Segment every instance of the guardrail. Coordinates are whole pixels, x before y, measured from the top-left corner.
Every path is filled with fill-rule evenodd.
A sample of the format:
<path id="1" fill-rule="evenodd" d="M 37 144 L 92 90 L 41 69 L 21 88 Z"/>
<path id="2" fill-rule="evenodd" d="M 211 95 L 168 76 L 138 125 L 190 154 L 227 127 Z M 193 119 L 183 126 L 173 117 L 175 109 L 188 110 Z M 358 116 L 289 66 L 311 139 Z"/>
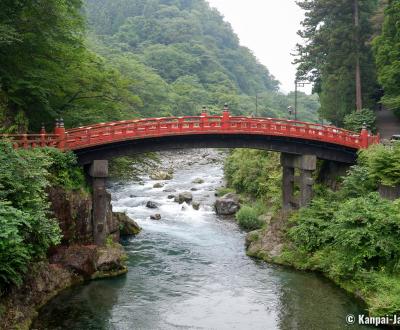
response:
<path id="1" fill-rule="evenodd" d="M 0 135 L 1 137 L 10 139 L 16 148 L 55 147 L 64 150 L 77 150 L 114 142 L 152 137 L 160 137 L 178 135 L 209 134 L 250 134 L 270 136 L 280 136 L 326 142 L 356 149 L 366 148 L 370 145 L 379 143 L 379 136 L 370 135 L 365 128 L 359 133 L 353 132 L 332 126 L 291 120 L 268 118 L 257 118 L 241 116 L 232 116 L 226 109 L 221 116 L 203 114 L 198 116 L 155 118 L 141 119 L 104 123 L 69 129 L 65 129 L 62 121 L 58 121 L 53 134 L 47 134 L 42 127 L 41 134 Z"/>

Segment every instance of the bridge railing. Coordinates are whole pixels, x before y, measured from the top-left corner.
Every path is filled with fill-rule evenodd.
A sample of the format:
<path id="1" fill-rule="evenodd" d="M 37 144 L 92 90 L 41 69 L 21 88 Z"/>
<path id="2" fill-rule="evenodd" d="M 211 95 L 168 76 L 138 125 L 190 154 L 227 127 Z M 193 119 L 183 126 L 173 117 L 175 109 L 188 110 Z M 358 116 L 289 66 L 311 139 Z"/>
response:
<path id="1" fill-rule="evenodd" d="M 42 128 L 41 134 L 34 135 L 28 134 L 2 136 L 11 139 L 16 147 L 31 148 L 49 146 L 65 149 L 74 150 L 113 142 L 150 137 L 159 137 L 176 135 L 197 134 L 247 134 L 279 136 L 327 142 L 357 149 L 365 148 L 372 144 L 379 142 L 379 137 L 370 135 L 365 128 L 360 134 L 332 126 L 283 119 L 267 118 L 257 118 L 241 116 L 230 116 L 229 112 L 225 110 L 222 116 L 201 114 L 201 116 L 170 117 L 162 118 L 139 119 L 97 124 L 93 125 L 65 130 L 63 124 L 56 127 L 55 134 L 46 134 Z"/>

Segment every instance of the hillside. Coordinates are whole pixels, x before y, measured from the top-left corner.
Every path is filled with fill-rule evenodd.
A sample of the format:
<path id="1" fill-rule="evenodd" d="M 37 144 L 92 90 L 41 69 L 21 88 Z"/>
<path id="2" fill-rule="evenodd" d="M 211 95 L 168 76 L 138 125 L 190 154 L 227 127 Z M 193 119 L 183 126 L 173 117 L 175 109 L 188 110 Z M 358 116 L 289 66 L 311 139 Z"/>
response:
<path id="1" fill-rule="evenodd" d="M 38 131 L 42 122 L 51 130 L 55 118 L 64 117 L 67 127 L 99 122 L 141 117 L 198 114 L 202 106 L 207 105 L 212 113 L 220 112 L 223 104 L 228 103 L 233 114 L 241 114 L 288 118 L 287 106 L 294 105 L 294 94 L 287 96 L 279 92 L 279 83 L 248 49 L 240 45 L 238 38 L 223 17 L 204 0 L 189 1 L 143 0 L 88 0 L 82 5 L 80 1 L 40 1 L 24 5 L 0 5 L 0 59 L 2 66 L 0 73 L 0 123 L 4 132 Z M 310 97 L 300 93 L 299 102 L 299 119 L 316 120 L 319 105 L 317 96 Z M 256 94 L 258 99 L 258 107 L 256 112 Z"/>
<path id="2" fill-rule="evenodd" d="M 143 103 L 139 110 L 142 115 L 186 115 L 199 113 L 202 106 L 207 105 L 214 111 L 219 111 L 225 102 L 229 103 L 232 112 L 236 114 L 256 114 L 256 93 L 259 99 L 258 115 L 276 117 L 287 116 L 287 107 L 293 103 L 294 97 L 289 98 L 278 92 L 279 83 L 246 47 L 241 46 L 229 23 L 225 22 L 219 12 L 211 7 L 204 1 L 167 1 L 87 0 L 85 8 L 96 51 L 106 57 L 126 75 L 137 83 L 131 87 L 137 92 Z M 304 94 L 302 98 L 307 104 L 308 115 L 302 101 L 299 107 L 304 119 L 315 120 L 319 105 L 316 97 L 307 98 Z"/>

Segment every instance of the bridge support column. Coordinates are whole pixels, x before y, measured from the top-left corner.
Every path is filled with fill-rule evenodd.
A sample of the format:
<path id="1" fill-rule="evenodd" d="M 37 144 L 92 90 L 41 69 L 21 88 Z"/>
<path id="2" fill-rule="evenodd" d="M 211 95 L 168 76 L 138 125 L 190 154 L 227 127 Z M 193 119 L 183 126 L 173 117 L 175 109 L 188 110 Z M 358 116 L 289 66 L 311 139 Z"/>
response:
<path id="1" fill-rule="evenodd" d="M 93 195 L 93 235 L 95 244 L 100 246 L 105 244 L 107 236 L 107 223 L 108 201 L 108 194 L 106 190 L 106 179 L 108 176 L 108 160 L 94 160 L 91 164 L 89 171 L 89 174 L 92 179 Z"/>
<path id="2" fill-rule="evenodd" d="M 283 168 L 282 197 L 283 195 L 283 209 L 288 210 L 293 209 L 297 203 L 300 208 L 308 205 L 312 198 L 313 193 L 312 188 L 314 182 L 312 176 L 313 172 L 316 168 L 316 156 L 312 155 L 297 155 L 282 153 L 281 156 L 281 164 Z M 294 184 L 296 180 L 295 175 L 295 169 L 300 169 L 300 178 L 299 182 L 300 196 L 298 203 L 295 202 L 294 197 Z"/>
<path id="3" fill-rule="evenodd" d="M 292 205 L 294 193 L 294 169 L 293 167 L 283 166 L 282 187 L 283 209 L 286 210 L 290 210 L 292 209 Z"/>

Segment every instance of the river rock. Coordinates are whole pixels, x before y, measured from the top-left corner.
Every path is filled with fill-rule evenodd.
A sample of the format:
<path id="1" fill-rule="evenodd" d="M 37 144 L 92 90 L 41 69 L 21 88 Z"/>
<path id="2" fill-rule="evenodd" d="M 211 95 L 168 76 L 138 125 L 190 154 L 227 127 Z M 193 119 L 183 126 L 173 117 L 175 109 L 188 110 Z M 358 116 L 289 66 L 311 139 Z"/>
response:
<path id="1" fill-rule="evenodd" d="M 200 208 L 200 203 L 198 202 L 192 202 L 192 206 L 194 210 L 199 210 Z"/>
<path id="2" fill-rule="evenodd" d="M 231 193 L 229 193 L 220 198 L 217 198 L 217 199 L 214 206 L 215 206 L 216 213 L 220 215 L 232 215 L 234 214 L 240 209 L 239 196 L 235 194 Z"/>
<path id="3" fill-rule="evenodd" d="M 167 196 L 169 197 L 166 198 L 170 199 L 174 199 L 175 197 L 175 195 L 171 195 L 173 194 Z"/>
<path id="4" fill-rule="evenodd" d="M 204 180 L 200 178 L 197 178 L 191 182 L 194 184 L 203 184 L 204 182 Z"/>
<path id="5" fill-rule="evenodd" d="M 150 218 L 152 220 L 161 220 L 161 215 L 159 214 L 153 214 L 155 215 L 151 215 Z"/>
<path id="6" fill-rule="evenodd" d="M 163 188 L 164 186 L 165 185 L 161 183 L 157 183 L 153 185 L 153 188 Z"/>
<path id="7" fill-rule="evenodd" d="M 155 209 L 158 208 L 158 204 L 152 201 L 148 201 L 146 204 L 146 207 L 151 209 Z"/>
<path id="8" fill-rule="evenodd" d="M 175 198 L 175 202 L 178 202 L 180 204 L 185 203 L 183 202 L 189 203 L 193 200 L 193 196 L 191 192 L 183 192 L 176 196 Z"/>
<path id="9" fill-rule="evenodd" d="M 164 189 L 163 192 L 172 193 L 176 192 L 176 190 L 171 188 L 167 188 L 169 189 Z"/>
<path id="10" fill-rule="evenodd" d="M 193 187 L 194 188 L 189 189 L 192 191 L 198 191 L 198 189 Z"/>
<path id="11" fill-rule="evenodd" d="M 170 173 L 165 171 L 154 171 L 150 176 L 151 179 L 154 180 L 171 180 L 173 177 L 174 176 Z"/>
<path id="12" fill-rule="evenodd" d="M 122 246 L 118 244 L 112 246 L 102 247 L 98 247 L 97 251 L 97 255 L 96 266 L 97 272 L 106 272 L 119 270 L 125 268 L 121 261 L 123 258 L 124 252 Z M 92 277 L 96 278 L 99 275 L 95 274 Z"/>
<path id="13" fill-rule="evenodd" d="M 132 235 L 136 235 L 141 231 L 141 227 L 132 219 L 125 213 L 119 212 L 113 212 L 113 218 L 114 216 L 119 224 L 120 231 L 120 235 L 125 235 L 123 236 Z"/>

